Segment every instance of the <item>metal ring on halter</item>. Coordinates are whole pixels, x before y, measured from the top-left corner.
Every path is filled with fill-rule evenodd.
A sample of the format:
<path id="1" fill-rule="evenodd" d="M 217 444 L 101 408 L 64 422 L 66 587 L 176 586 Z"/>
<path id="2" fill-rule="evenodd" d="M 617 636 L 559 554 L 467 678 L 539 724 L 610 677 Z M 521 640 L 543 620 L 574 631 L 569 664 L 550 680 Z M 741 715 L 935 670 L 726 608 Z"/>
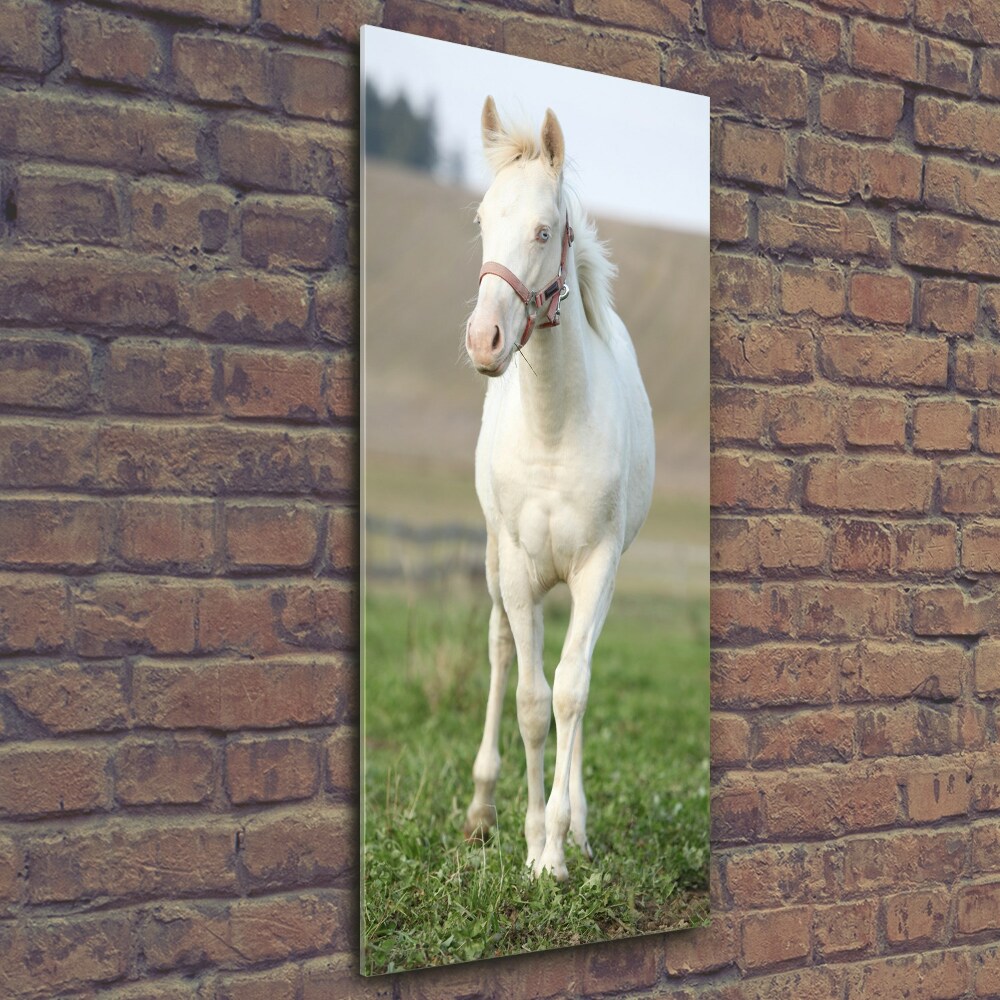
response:
<path id="1" fill-rule="evenodd" d="M 568 296 L 570 292 L 570 285 L 564 282 L 560 291 L 559 296 L 560 300 L 564 300 Z"/>

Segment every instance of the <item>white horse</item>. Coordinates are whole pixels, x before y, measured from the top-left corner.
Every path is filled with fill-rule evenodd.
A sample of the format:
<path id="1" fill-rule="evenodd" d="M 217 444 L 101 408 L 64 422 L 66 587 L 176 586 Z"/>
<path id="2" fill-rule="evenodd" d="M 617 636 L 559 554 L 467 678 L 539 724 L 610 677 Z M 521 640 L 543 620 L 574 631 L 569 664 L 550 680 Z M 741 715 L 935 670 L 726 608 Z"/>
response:
<path id="1" fill-rule="evenodd" d="M 490 96 L 482 109 L 482 143 L 495 176 L 478 209 L 484 260 L 476 306 L 467 323 L 465 347 L 476 369 L 489 377 L 476 453 L 476 487 L 487 525 L 486 577 L 493 604 L 489 627 L 490 685 L 483 738 L 473 768 L 475 792 L 467 813 L 466 837 L 484 837 L 496 818 L 495 789 L 499 768 L 499 723 L 508 670 L 515 651 L 518 660 L 517 715 L 527 759 L 528 802 L 525 823 L 527 862 L 536 876 L 545 870 L 561 881 L 568 877 L 564 848 L 567 831 L 591 860 L 582 775 L 583 719 L 588 697 L 592 653 L 609 608 L 620 558 L 646 518 L 653 490 L 654 444 L 651 411 L 628 332 L 612 308 L 609 283 L 614 271 L 594 228 L 563 184 L 564 136 L 555 115 L 548 109 L 539 136 L 505 127 Z M 542 667 L 542 598 L 559 580 L 568 583 L 572 601 L 571 619 L 551 690 Z M 545 804 L 543 751 L 554 709 L 557 747 L 551 795 Z M 516 351 L 522 357 L 507 371 Z"/>

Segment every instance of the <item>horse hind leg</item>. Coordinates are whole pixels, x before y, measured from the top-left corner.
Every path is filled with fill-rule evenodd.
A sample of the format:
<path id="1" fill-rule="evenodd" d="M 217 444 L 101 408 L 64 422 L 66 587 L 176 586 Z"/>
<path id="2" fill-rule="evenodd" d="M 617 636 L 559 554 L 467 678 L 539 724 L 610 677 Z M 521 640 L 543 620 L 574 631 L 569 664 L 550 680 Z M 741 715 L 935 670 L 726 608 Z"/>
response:
<path id="1" fill-rule="evenodd" d="M 487 582 L 493 602 L 489 625 L 489 641 L 490 683 L 483 736 L 473 767 L 474 794 L 467 812 L 464 833 L 467 840 L 485 840 L 496 821 L 495 790 L 500 767 L 499 744 L 500 723 L 509 670 L 514 652 L 514 644 L 509 622 L 500 597 L 496 545 L 494 538 L 490 534 L 487 546 Z"/>
<path id="2" fill-rule="evenodd" d="M 570 832 L 574 841 L 588 859 L 592 861 L 595 856 L 587 835 L 587 804 L 584 790 L 582 761 L 583 755 L 583 720 L 581 719 L 577 727 L 573 745 L 570 769 L 569 799 L 570 803 Z"/>

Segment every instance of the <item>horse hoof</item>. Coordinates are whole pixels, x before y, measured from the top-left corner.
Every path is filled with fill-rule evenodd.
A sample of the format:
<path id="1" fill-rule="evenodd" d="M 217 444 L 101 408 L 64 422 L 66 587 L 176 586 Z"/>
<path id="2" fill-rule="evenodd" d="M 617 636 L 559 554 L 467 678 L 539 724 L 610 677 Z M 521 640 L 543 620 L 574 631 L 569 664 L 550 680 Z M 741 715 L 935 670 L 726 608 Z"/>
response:
<path id="1" fill-rule="evenodd" d="M 595 854 L 589 842 L 586 840 L 581 849 L 589 862 L 593 862 L 595 858 Z"/>
<path id="2" fill-rule="evenodd" d="M 465 840 L 470 843 L 485 844 L 491 840 L 492 836 L 492 831 L 490 826 L 479 821 L 466 820 L 463 831 Z"/>

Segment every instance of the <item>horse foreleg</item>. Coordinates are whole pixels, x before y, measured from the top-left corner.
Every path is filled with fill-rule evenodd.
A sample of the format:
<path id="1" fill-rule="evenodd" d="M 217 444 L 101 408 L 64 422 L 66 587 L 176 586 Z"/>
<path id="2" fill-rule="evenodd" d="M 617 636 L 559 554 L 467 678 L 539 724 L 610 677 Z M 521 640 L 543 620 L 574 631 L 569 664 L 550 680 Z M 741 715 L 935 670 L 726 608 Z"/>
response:
<path id="1" fill-rule="evenodd" d="M 569 581 L 573 604 L 570 622 L 560 661 L 555 673 L 553 688 L 553 706 L 557 731 L 556 758 L 552 789 L 545 814 L 545 849 L 536 866 L 536 875 L 545 869 L 560 881 L 569 877 L 565 861 L 565 840 L 572 821 L 571 787 L 580 793 L 581 821 L 574 833 L 586 851 L 585 802 L 582 796 L 582 723 L 589 692 L 591 660 L 594 647 L 610 606 L 619 554 L 609 547 L 594 552 L 584 565 Z"/>
<path id="2" fill-rule="evenodd" d="M 464 831 L 467 839 L 485 839 L 496 820 L 495 791 L 500 766 L 499 745 L 500 722 L 510 663 L 513 657 L 514 647 L 509 623 L 498 594 L 491 612 L 489 630 L 490 683 L 483 736 L 473 767 L 474 794 L 468 810 Z"/>
<path id="3" fill-rule="evenodd" d="M 570 802 L 570 830 L 575 842 L 589 860 L 593 860 L 594 854 L 586 833 L 587 805 L 583 782 L 583 719 L 581 718 L 577 726 L 573 746 L 570 768 L 569 798 Z"/>

